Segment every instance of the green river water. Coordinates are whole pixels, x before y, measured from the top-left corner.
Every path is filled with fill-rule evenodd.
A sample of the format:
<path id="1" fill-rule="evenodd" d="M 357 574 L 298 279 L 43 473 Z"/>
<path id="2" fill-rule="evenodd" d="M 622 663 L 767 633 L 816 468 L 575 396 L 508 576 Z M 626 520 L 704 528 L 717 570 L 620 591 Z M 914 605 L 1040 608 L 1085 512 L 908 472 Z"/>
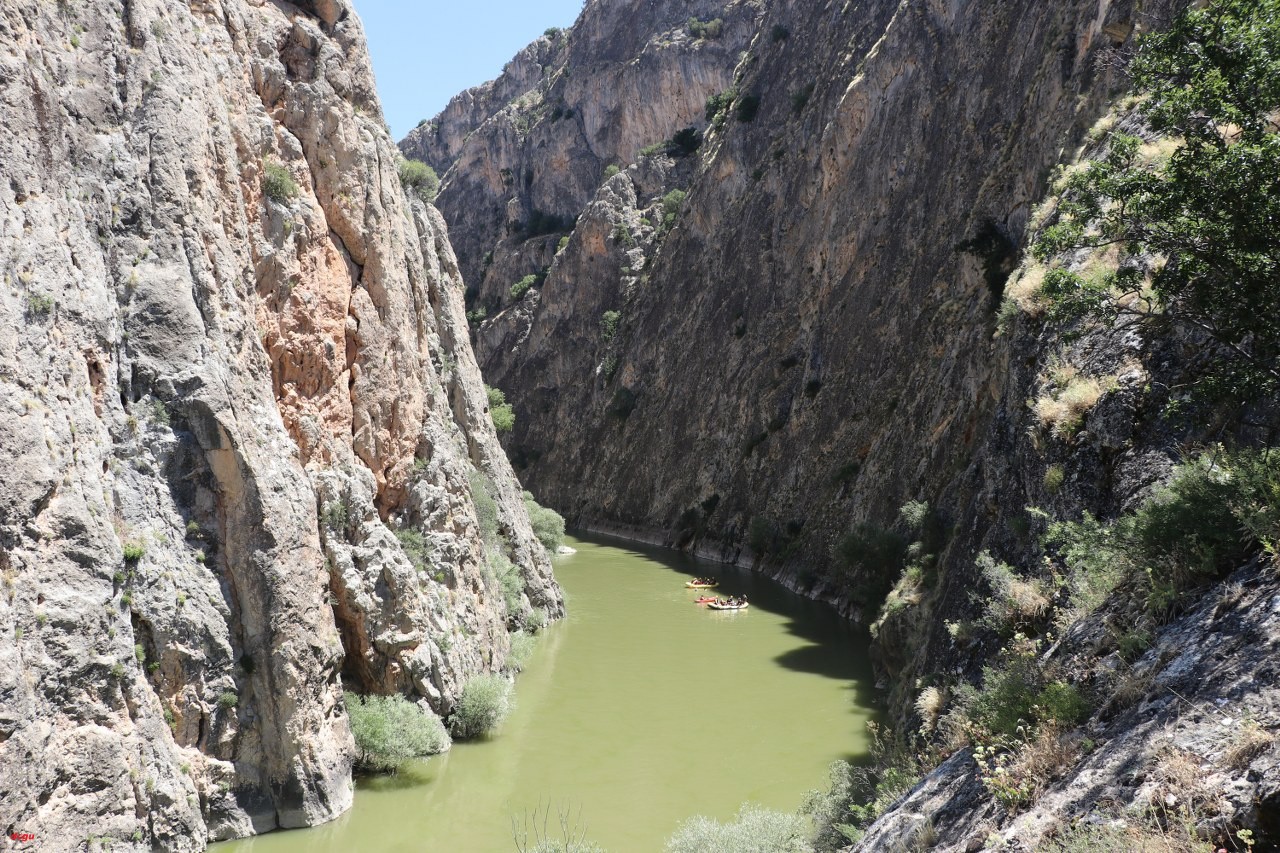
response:
<path id="1" fill-rule="evenodd" d="M 794 595 L 776 583 L 739 569 L 694 561 L 682 555 L 592 536 L 568 540 L 579 552 L 556 559 L 556 574 L 567 596 L 568 618 L 548 628 L 516 686 L 516 708 L 493 738 L 482 742 L 457 743 L 450 752 L 412 765 L 397 776 L 360 780 L 351 811 L 318 828 L 275 833 L 213 847 L 219 853 L 318 853 L 357 851 L 516 851 L 511 824 L 532 826 L 527 816 L 570 812 L 589 838 L 612 853 L 658 852 L 679 823 L 697 813 L 728 820 L 745 800 L 788 812 L 799 808 L 806 790 L 825 786 L 829 764 L 836 759 L 859 759 L 866 751 L 866 723 L 871 717 L 871 677 L 862 636 L 829 608 Z M 748 613 L 716 613 L 695 605 L 683 583 L 697 573 L 721 578 L 720 594 L 747 594 L 752 602 Z"/>

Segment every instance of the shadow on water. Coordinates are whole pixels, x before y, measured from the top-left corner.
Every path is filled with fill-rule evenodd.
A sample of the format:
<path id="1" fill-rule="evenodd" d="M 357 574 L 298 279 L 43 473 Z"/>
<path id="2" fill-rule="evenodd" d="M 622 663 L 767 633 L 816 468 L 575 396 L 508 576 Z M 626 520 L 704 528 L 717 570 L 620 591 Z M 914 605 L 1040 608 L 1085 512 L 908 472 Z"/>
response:
<path id="1" fill-rule="evenodd" d="M 386 792 L 412 789 L 434 781 L 437 775 L 423 762 L 415 761 L 402 766 L 397 772 L 389 774 L 361 774 L 356 777 L 356 785 L 363 790 Z"/>

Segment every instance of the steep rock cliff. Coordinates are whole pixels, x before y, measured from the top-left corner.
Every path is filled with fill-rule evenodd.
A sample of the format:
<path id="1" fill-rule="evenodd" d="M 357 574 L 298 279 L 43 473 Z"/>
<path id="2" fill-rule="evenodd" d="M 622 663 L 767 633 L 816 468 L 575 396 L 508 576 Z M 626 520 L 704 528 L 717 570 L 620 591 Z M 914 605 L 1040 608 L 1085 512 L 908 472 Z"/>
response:
<path id="1" fill-rule="evenodd" d="M 496 439 L 466 333 L 461 278 L 439 214 L 405 195 L 397 176 L 398 155 L 383 125 L 359 22 L 343 0 L 288 5 L 241 0 L 9 3 L 0 14 L 0 107 L 7 132 L 0 144 L 0 455 L 6 467 L 0 486 L 0 762 L 0 825 L 36 835 L 48 849 L 74 849 L 91 836 L 141 848 L 198 849 L 213 839 L 326 821 L 350 806 L 352 745 L 340 691 L 405 692 L 446 714 L 468 675 L 502 666 L 509 628 L 562 609 L 547 557 L 531 531 L 515 479 Z M 509 605 L 490 567 L 498 550 L 518 565 L 524 594 Z M 477 489 L 497 501 L 496 522 L 477 519 Z"/>
<path id="2" fill-rule="evenodd" d="M 413 131 L 399 145 L 406 155 L 429 163 L 444 177 L 437 204 L 447 220 L 470 292 L 469 304 L 493 313 L 509 301 L 508 288 L 524 275 L 538 273 L 551 262 L 558 241 L 598 190 L 606 167 L 629 164 L 644 147 L 664 141 L 683 128 L 701 122 L 707 96 L 731 86 L 733 69 L 755 33 L 763 5 L 756 0 L 667 1 L 588 2 L 573 27 L 538 39 L 508 63 L 499 79 L 456 96 L 441 114 Z M 711 25 L 711 30 L 689 31 L 689 20 Z"/>

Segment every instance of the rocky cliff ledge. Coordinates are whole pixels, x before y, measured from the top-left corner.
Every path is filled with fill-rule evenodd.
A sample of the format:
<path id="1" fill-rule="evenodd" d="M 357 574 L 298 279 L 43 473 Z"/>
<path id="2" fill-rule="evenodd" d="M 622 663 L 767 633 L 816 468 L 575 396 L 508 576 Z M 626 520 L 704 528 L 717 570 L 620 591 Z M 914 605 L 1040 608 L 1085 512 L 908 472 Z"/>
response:
<path id="1" fill-rule="evenodd" d="M 352 746 L 341 690 L 405 693 L 447 714 L 465 678 L 503 665 L 509 629 L 562 611 L 560 595 L 488 416 L 486 397 L 468 342 L 461 277 L 439 214 L 401 189 L 398 155 L 383 124 L 359 22 L 345 0 L 305 3 L 15 0 L 0 10 L 0 272 L 0 764 L 0 827 L 36 835 L 43 849 L 74 849 L 93 837 L 136 849 L 201 849 L 207 841 L 326 821 L 350 806 Z M 504 596 L 486 552 L 499 551 L 519 567 L 522 594 Z"/>

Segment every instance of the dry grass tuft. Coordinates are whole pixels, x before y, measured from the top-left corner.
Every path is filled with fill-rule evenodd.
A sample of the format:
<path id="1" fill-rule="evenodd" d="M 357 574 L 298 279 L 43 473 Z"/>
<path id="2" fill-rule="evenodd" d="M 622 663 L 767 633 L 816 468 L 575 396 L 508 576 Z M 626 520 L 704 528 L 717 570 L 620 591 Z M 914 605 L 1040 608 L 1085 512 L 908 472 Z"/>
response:
<path id="1" fill-rule="evenodd" d="M 1256 720 L 1246 719 L 1240 723 L 1223 755 L 1223 763 L 1228 769 L 1239 772 L 1245 771 L 1254 760 L 1271 748 L 1275 742 L 1275 736 L 1262 727 Z"/>
<path id="2" fill-rule="evenodd" d="M 1194 816 L 1194 824 L 1222 812 L 1221 794 L 1208 785 L 1209 770 L 1195 754 L 1167 743 L 1157 749 L 1155 766 L 1149 778 L 1155 783 L 1150 802 L 1161 825 L 1167 829 L 1185 825 L 1188 817 Z"/>
<path id="3" fill-rule="evenodd" d="M 1033 411 L 1043 427 L 1050 429 L 1055 437 L 1068 440 L 1079 431 L 1087 415 L 1097 403 L 1103 394 L 1118 387 L 1118 381 L 1116 376 L 1094 377 L 1080 376 L 1077 369 L 1069 365 L 1050 367 L 1049 379 L 1055 390 L 1036 399 L 1032 405 Z"/>
<path id="4" fill-rule="evenodd" d="M 1117 710 L 1123 710 L 1135 705 L 1144 699 L 1150 693 L 1153 683 L 1157 667 L 1147 667 L 1140 671 L 1132 668 L 1119 678 L 1114 688 L 1110 702 L 1110 706 Z"/>
<path id="5" fill-rule="evenodd" d="M 1177 137 L 1163 137 L 1141 145 L 1138 154 L 1139 161 L 1153 166 L 1167 162 L 1172 156 L 1184 143 L 1182 139 Z"/>
<path id="6" fill-rule="evenodd" d="M 1065 731 L 1055 723 L 1041 726 L 1036 736 L 1023 745 L 1014 764 L 1017 770 L 1032 778 L 1041 780 L 1045 784 L 1062 776 L 1079 762 L 1082 752 L 1079 737 Z"/>
<path id="7" fill-rule="evenodd" d="M 1040 292 L 1047 270 L 1042 264 L 1031 262 L 1019 269 L 1006 287 L 1005 294 L 1020 310 L 1032 316 L 1038 316 L 1044 313 L 1047 306 L 1040 296 Z"/>
<path id="8" fill-rule="evenodd" d="M 915 709 L 922 719 L 922 728 L 930 732 L 935 729 L 945 707 L 946 699 L 945 693 L 934 685 L 922 690 L 915 703 Z"/>

